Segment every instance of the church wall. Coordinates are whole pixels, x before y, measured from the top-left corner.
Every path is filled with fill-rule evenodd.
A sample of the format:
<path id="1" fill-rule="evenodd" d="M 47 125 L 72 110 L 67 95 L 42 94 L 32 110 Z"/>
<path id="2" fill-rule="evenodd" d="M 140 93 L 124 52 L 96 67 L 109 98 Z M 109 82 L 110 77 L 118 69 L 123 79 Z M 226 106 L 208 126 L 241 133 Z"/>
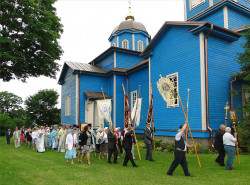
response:
<path id="1" fill-rule="evenodd" d="M 126 89 L 127 85 L 127 80 L 126 76 L 120 75 L 116 75 L 116 127 L 119 127 L 124 128 L 124 94 L 122 86 L 123 83 L 125 88 Z M 126 93 L 128 93 L 127 92 L 125 89 Z"/>
<path id="2" fill-rule="evenodd" d="M 132 34 L 130 33 L 123 33 L 119 35 L 119 47 L 122 48 L 122 41 L 125 39 L 129 41 L 129 50 L 133 50 L 132 39 Z"/>
<path id="3" fill-rule="evenodd" d="M 136 127 L 136 129 L 144 129 L 146 123 L 149 105 L 149 80 L 148 82 L 149 76 L 149 72 L 148 67 L 144 67 L 144 68 L 137 71 L 128 75 L 129 81 L 129 89 L 130 95 L 129 93 L 130 98 L 129 102 L 131 107 L 131 92 L 133 91 L 137 91 L 138 94 L 139 92 L 139 85 L 141 85 L 140 88 L 140 98 L 144 98 L 142 99 L 142 103 L 141 116 L 140 123 L 139 127 Z M 131 109 L 132 111 L 132 108 Z"/>
<path id="4" fill-rule="evenodd" d="M 231 42 L 227 42 L 229 41 L 219 39 L 212 36 L 208 38 L 208 64 L 209 98 L 209 106 L 210 126 L 213 130 L 218 129 L 220 124 L 224 123 L 225 114 L 224 107 L 228 100 L 230 104 L 230 86 L 231 76 L 236 73 L 240 71 L 240 66 L 235 60 L 237 55 L 236 52 L 242 52 L 241 44 L 245 38 L 241 38 L 239 41 Z"/>
<path id="5" fill-rule="evenodd" d="M 244 26 L 250 24 L 250 16 L 245 15 L 238 12 L 230 8 L 228 8 L 228 21 L 229 29 L 233 29 L 235 28 Z"/>
<path id="6" fill-rule="evenodd" d="M 109 70 L 113 68 L 114 68 L 114 55 L 112 52 L 111 54 L 104 58 L 100 61 L 97 63 L 97 65 L 108 71 Z"/>
<path id="7" fill-rule="evenodd" d="M 62 84 L 61 101 L 61 123 L 64 124 L 71 124 L 71 125 L 75 124 L 75 113 L 76 93 L 76 79 L 75 75 L 72 75 L 71 72 L 74 71 L 70 68 L 68 68 L 67 72 L 66 72 L 64 80 L 64 84 Z M 71 96 L 71 115 L 69 116 L 65 116 L 65 99 L 67 96 Z"/>
<path id="8" fill-rule="evenodd" d="M 135 51 L 138 51 L 138 41 L 140 41 L 140 39 L 143 43 L 143 49 L 145 49 L 147 45 L 146 44 L 146 36 L 145 36 L 141 34 L 135 34 Z"/>
<path id="9" fill-rule="evenodd" d="M 207 0 L 202 4 L 198 6 L 192 10 L 190 10 L 189 1 L 191 0 L 186 0 L 187 14 L 187 19 L 188 19 L 200 12 L 209 7 L 209 0 Z"/>
<path id="10" fill-rule="evenodd" d="M 189 31 L 192 28 L 189 26 L 178 26 L 174 27 L 170 27 L 155 47 L 154 54 L 151 58 L 151 82 L 153 87 L 154 101 L 154 119 L 158 129 L 163 131 L 157 131 L 157 135 L 170 135 L 174 136 L 177 132 L 169 132 L 166 130 L 177 130 L 182 123 L 186 122 L 180 105 L 175 108 L 167 108 L 166 102 L 164 101 L 157 88 L 157 83 L 160 77 L 160 73 L 163 77 L 174 73 L 178 73 L 179 94 L 180 94 L 184 108 L 186 109 L 187 99 L 187 89 L 190 89 L 189 110 L 189 116 L 190 126 L 192 130 L 202 130 L 201 113 L 201 99 L 200 68 L 200 53 L 199 36 L 192 35 Z M 204 133 L 196 133 L 193 137 L 204 137 Z"/>
<path id="11" fill-rule="evenodd" d="M 224 27 L 224 20 L 223 9 L 221 8 L 211 14 L 208 15 L 204 17 L 198 18 L 194 21 L 207 21 L 222 27 Z"/>
<path id="12" fill-rule="evenodd" d="M 80 123 L 84 123 L 85 121 L 85 102 L 87 99 L 87 98 L 84 93 L 84 91 L 88 91 L 101 92 L 101 87 L 102 87 L 104 92 L 108 94 L 109 96 L 114 97 L 112 96 L 114 95 L 110 94 L 108 85 L 107 80 L 105 77 L 103 77 L 95 75 L 81 75 L 80 80 L 80 117 Z"/>
<path id="13" fill-rule="evenodd" d="M 121 53 L 116 52 L 116 67 L 119 68 L 123 68 L 128 69 L 132 67 L 140 62 L 144 60 L 144 59 L 138 56 L 129 54 Z"/>

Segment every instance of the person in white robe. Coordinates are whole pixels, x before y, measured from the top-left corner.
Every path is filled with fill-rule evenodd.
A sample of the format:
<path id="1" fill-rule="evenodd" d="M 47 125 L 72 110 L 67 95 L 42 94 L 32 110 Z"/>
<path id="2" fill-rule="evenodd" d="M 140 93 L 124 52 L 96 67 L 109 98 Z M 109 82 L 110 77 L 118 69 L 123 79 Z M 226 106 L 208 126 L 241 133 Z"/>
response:
<path id="1" fill-rule="evenodd" d="M 58 152 L 65 152 L 65 149 L 66 135 L 67 137 L 65 127 L 67 125 L 62 125 L 61 128 L 58 133 L 58 138 L 57 136 L 58 140 Z"/>
<path id="2" fill-rule="evenodd" d="M 45 132 L 43 126 L 39 127 L 37 134 L 37 152 L 41 153 L 44 152 L 45 152 L 44 140 Z"/>
<path id="3" fill-rule="evenodd" d="M 20 146 L 21 132 L 18 128 L 17 126 L 16 129 L 13 134 L 13 138 L 15 146 L 15 148 L 19 148 Z"/>

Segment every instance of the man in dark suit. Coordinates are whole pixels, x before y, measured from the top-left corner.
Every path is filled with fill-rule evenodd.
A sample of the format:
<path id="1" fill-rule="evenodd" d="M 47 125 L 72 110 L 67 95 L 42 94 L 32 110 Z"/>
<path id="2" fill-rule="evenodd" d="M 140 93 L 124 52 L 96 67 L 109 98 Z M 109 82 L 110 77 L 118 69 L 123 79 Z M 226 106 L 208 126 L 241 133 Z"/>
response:
<path id="1" fill-rule="evenodd" d="M 7 140 L 7 144 L 10 144 L 10 140 L 12 136 L 12 133 L 9 128 L 8 131 L 6 131 L 5 135 Z"/>
<path id="2" fill-rule="evenodd" d="M 109 132 L 107 136 L 108 138 L 108 163 L 112 164 L 111 159 L 113 152 L 114 154 L 114 164 L 118 164 L 117 161 L 118 151 L 116 146 L 118 143 L 117 139 L 116 138 L 116 132 L 113 127 L 112 127 L 110 132 Z"/>
<path id="3" fill-rule="evenodd" d="M 152 149 L 153 135 L 153 130 L 150 126 L 150 123 L 147 123 L 145 128 L 144 129 L 145 138 L 144 136 L 144 142 L 146 145 L 147 149 L 146 156 L 146 160 L 148 160 L 152 162 L 154 162 L 153 158 L 152 157 L 152 153 L 153 147 Z M 155 132 L 155 128 L 153 123 L 152 127 L 153 126 Z"/>
<path id="4" fill-rule="evenodd" d="M 220 130 L 219 128 L 216 132 L 215 139 L 214 147 L 218 150 L 219 155 L 215 161 L 215 162 L 219 163 L 220 166 L 225 166 L 224 161 L 225 156 L 225 152 L 223 142 L 223 138 L 225 127 L 226 129 L 225 125 L 220 125 Z"/>
<path id="5" fill-rule="evenodd" d="M 124 161 L 123 166 L 127 166 L 128 161 L 130 160 L 133 166 L 134 167 L 138 167 L 135 163 L 133 159 L 133 156 L 131 152 L 132 146 L 133 141 L 136 142 L 133 138 L 134 137 L 133 132 L 134 132 L 134 128 L 128 127 L 127 129 L 127 133 L 125 135 L 124 147 L 126 154 Z"/>

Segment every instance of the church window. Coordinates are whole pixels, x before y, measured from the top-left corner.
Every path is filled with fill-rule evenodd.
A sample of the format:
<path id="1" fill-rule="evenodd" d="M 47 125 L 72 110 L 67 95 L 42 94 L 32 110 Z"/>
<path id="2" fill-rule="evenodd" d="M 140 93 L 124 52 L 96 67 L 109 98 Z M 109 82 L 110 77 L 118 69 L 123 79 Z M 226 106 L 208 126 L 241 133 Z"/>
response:
<path id="1" fill-rule="evenodd" d="M 177 107 L 179 106 L 178 93 L 178 73 L 172 73 L 174 74 L 167 75 L 167 79 L 168 78 L 173 82 L 174 88 L 174 94 L 172 96 L 172 101 L 169 101 L 173 103 L 169 103 L 167 106 L 168 108 Z"/>
<path id="2" fill-rule="evenodd" d="M 114 42 L 112 46 L 114 46 L 115 48 L 116 44 Z"/>
<path id="3" fill-rule="evenodd" d="M 71 96 L 66 96 L 65 99 L 65 116 L 70 116 L 71 114 Z"/>
<path id="4" fill-rule="evenodd" d="M 189 0 L 190 11 L 191 10 L 192 10 L 204 3 L 205 3 L 205 0 Z"/>
<path id="5" fill-rule="evenodd" d="M 122 48 L 127 49 L 129 49 L 129 41 L 125 39 L 125 40 L 122 41 Z"/>
<path id="6" fill-rule="evenodd" d="M 132 91 L 131 94 L 131 111 L 134 106 L 136 102 L 137 96 L 137 91 Z"/>
<path id="7" fill-rule="evenodd" d="M 140 39 L 140 41 L 138 41 L 138 51 L 142 52 L 143 50 L 143 43 Z"/>

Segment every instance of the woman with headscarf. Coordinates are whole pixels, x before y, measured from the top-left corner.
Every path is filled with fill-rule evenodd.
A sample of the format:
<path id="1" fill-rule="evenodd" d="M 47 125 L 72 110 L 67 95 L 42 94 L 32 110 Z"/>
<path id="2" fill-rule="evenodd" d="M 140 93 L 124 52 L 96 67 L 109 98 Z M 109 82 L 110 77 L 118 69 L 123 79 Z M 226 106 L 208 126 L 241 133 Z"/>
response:
<path id="1" fill-rule="evenodd" d="M 74 164 L 74 160 L 76 157 L 76 148 L 77 140 L 75 132 L 74 134 L 75 130 L 72 129 L 70 132 L 71 133 L 67 135 L 66 140 L 66 148 L 67 150 L 65 156 L 66 161 L 67 165 L 69 163 L 69 159 L 71 159 L 71 163 L 72 165 Z"/>
<path id="2" fill-rule="evenodd" d="M 80 143 L 82 150 L 82 154 L 81 158 L 80 163 L 82 163 L 83 159 L 85 156 L 86 154 L 87 156 L 87 162 L 88 160 L 87 164 L 89 165 L 91 164 L 90 161 L 90 152 L 92 152 L 93 144 L 92 136 L 90 130 L 90 128 L 87 124 L 84 128 L 84 132 L 81 133 L 80 138 L 81 142 Z"/>
<path id="3" fill-rule="evenodd" d="M 108 139 L 107 135 L 109 130 L 108 127 L 105 127 L 104 130 L 100 136 L 101 141 L 100 145 L 101 143 L 100 147 L 100 151 L 99 160 L 101 156 L 103 158 L 104 158 L 103 154 L 106 154 L 107 156 L 108 150 Z"/>
<path id="4" fill-rule="evenodd" d="M 55 125 L 54 128 L 50 134 L 50 140 L 49 145 L 52 149 L 53 150 L 57 148 L 57 133 L 58 135 L 57 125 Z"/>

